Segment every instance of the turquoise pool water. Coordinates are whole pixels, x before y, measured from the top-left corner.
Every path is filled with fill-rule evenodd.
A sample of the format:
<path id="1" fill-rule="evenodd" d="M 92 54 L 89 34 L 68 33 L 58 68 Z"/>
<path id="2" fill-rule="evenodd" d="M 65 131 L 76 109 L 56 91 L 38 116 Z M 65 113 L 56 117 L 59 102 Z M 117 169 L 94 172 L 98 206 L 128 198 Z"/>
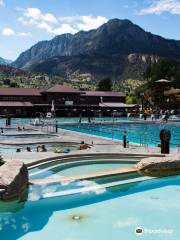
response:
<path id="1" fill-rule="evenodd" d="M 105 159 L 107 158 L 99 159 L 94 159 L 94 158 L 90 160 L 86 159 L 86 160 L 82 158 L 81 160 L 79 157 L 78 161 L 73 161 L 55 162 L 49 164 L 45 164 L 34 169 L 30 170 L 30 178 L 34 179 L 38 179 L 50 177 L 69 176 L 73 176 L 77 175 L 88 174 L 96 173 L 101 171 L 105 171 L 120 168 L 129 168 L 133 166 L 134 164 L 138 162 L 139 161 L 129 161 L 126 159 L 117 160 L 113 159 Z"/>
<path id="2" fill-rule="evenodd" d="M 28 124 L 32 121 L 31 120 L 30 118 L 11 118 L 11 123 L 14 124 L 20 125 L 20 126 L 24 124 Z M 6 118 L 0 118 L 0 123 L 1 125 L 5 125 L 6 123 Z"/>
<path id="3" fill-rule="evenodd" d="M 132 142 L 140 144 L 146 144 L 150 146 L 156 146 L 160 143 L 159 134 L 161 130 L 161 129 L 166 128 L 170 130 L 172 135 L 171 142 L 171 146 L 173 147 L 177 147 L 180 143 L 180 124 L 174 124 L 167 123 L 169 124 L 155 123 L 120 123 L 116 124 L 102 124 L 104 125 L 99 124 L 95 124 L 63 125 L 59 128 L 90 134 L 98 136 L 105 137 L 118 140 L 122 140 L 123 138 L 123 131 L 125 130 L 127 133 L 127 141 Z"/>
<path id="4" fill-rule="evenodd" d="M 134 118 L 115 117 L 116 118 L 110 117 L 94 117 L 90 119 L 95 122 L 110 122 L 114 121 L 118 122 L 122 122 L 126 121 L 127 122 L 131 122 L 135 120 L 138 121 L 138 120 L 141 121 L 140 119 Z M 22 126 L 24 124 L 28 124 L 32 123 L 32 118 L 12 118 L 11 121 L 12 124 L 16 124 L 20 126 Z M 68 122 L 71 123 L 78 123 L 79 121 L 79 117 L 66 117 L 64 118 L 56 118 L 56 120 L 60 123 Z M 0 125 L 2 125 L 4 126 L 6 122 L 6 119 L 4 118 L 0 118 Z M 82 122 L 88 122 L 88 118 L 84 118 L 86 117 L 82 118 Z"/>
<path id="5" fill-rule="evenodd" d="M 32 118 L 12 118 L 11 121 L 12 124 L 16 124 L 22 126 L 20 125 L 26 124 L 30 124 L 32 122 Z M 61 123 L 66 122 L 74 123 L 78 123 L 79 121 L 79 117 L 75 117 L 71 118 L 72 117 L 68 117 L 64 118 L 56 118 L 57 121 Z M 100 122 L 104 122 L 113 121 L 113 118 L 111 117 L 105 117 L 101 118 L 92 118 L 93 121 Z M 120 118 L 114 118 L 115 121 L 130 121 L 134 119 Z M 0 118 L 0 123 L 1 125 L 5 125 L 6 121 L 5 117 L 4 119 L 3 117 L 1 120 Z M 83 123 L 84 122 L 88 122 L 88 118 L 82 118 Z"/>
<path id="6" fill-rule="evenodd" d="M 138 118 L 132 118 L 134 117 L 129 118 L 125 117 L 93 117 L 91 118 L 92 122 L 99 122 L 103 123 L 116 121 L 114 122 L 130 122 L 130 123 L 135 121 L 138 122 L 143 122 L 143 120 Z M 20 126 L 25 125 L 23 124 L 28 124 L 32 123 L 32 118 L 12 118 L 11 121 L 12 124 L 16 124 Z M 67 122 L 72 123 L 78 123 L 79 121 L 79 117 L 62 117 L 60 118 L 56 118 L 56 119 L 59 123 L 63 123 Z M 0 125 L 5 126 L 6 120 L 6 118 L 0 118 Z M 84 118 L 86 117 L 82 118 L 82 122 L 88 122 L 88 118 Z"/>
<path id="7" fill-rule="evenodd" d="M 29 192 L 28 201 L 23 201 L 8 203 L 0 203 L 0 236 L 2 240 L 15 240 L 19 239 L 26 240 L 47 240 L 51 239 L 56 240 L 92 240 L 97 239 L 110 240 L 134 240 L 138 239 L 149 240 L 179 240 L 180 232 L 179 224 L 180 214 L 180 176 L 151 180 L 103 189 L 103 191 L 92 191 L 80 194 L 68 195 L 60 197 L 48 198 L 39 200 L 38 196 L 40 193 L 39 189 L 30 188 Z M 135 228 L 140 227 L 145 231 L 140 237 L 135 234 Z M 48 187 L 43 190 L 47 193 L 54 186 Z M 74 216 L 79 216 L 76 221 Z"/>

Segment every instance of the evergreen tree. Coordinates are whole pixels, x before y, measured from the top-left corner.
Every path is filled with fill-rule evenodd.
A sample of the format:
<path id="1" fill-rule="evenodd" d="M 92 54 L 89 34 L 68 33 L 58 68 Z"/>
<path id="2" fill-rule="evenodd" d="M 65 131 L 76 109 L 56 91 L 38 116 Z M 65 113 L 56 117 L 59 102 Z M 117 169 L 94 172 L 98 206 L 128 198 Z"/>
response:
<path id="1" fill-rule="evenodd" d="M 100 91 L 112 91 L 112 82 L 110 78 L 105 78 L 101 80 L 100 80 L 98 84 L 97 90 Z"/>

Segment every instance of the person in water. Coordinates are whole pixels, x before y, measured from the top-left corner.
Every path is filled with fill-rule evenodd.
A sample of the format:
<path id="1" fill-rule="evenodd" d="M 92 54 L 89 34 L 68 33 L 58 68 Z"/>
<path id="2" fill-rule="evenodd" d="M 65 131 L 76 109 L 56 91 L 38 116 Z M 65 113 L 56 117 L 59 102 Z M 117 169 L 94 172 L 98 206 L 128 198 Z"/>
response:
<path id="1" fill-rule="evenodd" d="M 41 148 L 41 150 L 39 151 L 43 152 L 47 152 L 46 146 L 44 145 L 42 145 Z"/>
<path id="2" fill-rule="evenodd" d="M 17 128 L 18 131 L 22 131 L 21 127 L 18 126 L 18 130 Z"/>
<path id="3" fill-rule="evenodd" d="M 4 133 L 4 131 L 2 127 L 1 129 L 1 133 Z"/>
<path id="4" fill-rule="evenodd" d="M 26 148 L 27 152 L 32 152 L 31 148 L 29 147 Z"/>
<path id="5" fill-rule="evenodd" d="M 40 145 L 38 146 L 37 147 L 37 152 L 39 152 L 41 147 Z"/>
<path id="6" fill-rule="evenodd" d="M 83 140 L 80 145 L 80 150 L 85 150 L 89 148 L 91 148 L 89 144 L 86 144 Z"/>

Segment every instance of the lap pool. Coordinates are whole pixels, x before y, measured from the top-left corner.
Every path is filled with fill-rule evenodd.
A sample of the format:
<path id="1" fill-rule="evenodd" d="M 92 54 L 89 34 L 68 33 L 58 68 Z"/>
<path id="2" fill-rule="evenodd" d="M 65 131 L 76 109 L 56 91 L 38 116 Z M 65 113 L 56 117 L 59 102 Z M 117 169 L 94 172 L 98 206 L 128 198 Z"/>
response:
<path id="1" fill-rule="evenodd" d="M 165 128 L 169 129 L 171 132 L 172 137 L 171 140 L 171 146 L 173 147 L 177 147 L 180 143 L 180 124 L 170 123 L 166 124 L 162 123 L 125 123 L 121 122 L 123 123 L 109 124 L 77 124 L 63 125 L 59 126 L 60 128 L 68 130 L 75 131 L 98 136 L 103 137 L 119 140 L 123 140 L 123 131 L 125 130 L 127 133 L 127 140 L 130 142 L 141 144 L 145 144 L 151 146 L 156 146 L 160 143 L 159 134 L 162 129 Z"/>

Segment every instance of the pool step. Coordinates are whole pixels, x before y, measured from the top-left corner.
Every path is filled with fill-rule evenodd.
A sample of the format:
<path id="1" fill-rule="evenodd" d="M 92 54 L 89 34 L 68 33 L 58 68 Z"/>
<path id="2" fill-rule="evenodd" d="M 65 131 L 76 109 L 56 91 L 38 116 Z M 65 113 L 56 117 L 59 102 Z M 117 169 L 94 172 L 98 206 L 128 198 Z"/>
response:
<path id="1" fill-rule="evenodd" d="M 68 190 L 61 191 L 49 193 L 46 193 L 41 196 L 41 198 L 44 198 L 59 197 L 72 195 L 89 192 L 93 192 L 98 193 L 98 194 L 102 192 L 102 193 L 109 188 L 117 186 L 120 186 L 133 183 L 136 183 L 153 179 L 152 177 L 140 177 L 136 178 L 127 180 L 123 180 L 111 183 L 101 184 L 99 184 L 87 186 L 80 188 Z"/>
<path id="2" fill-rule="evenodd" d="M 74 176 L 62 177 L 52 178 L 42 179 L 38 179 L 30 180 L 29 183 L 33 185 L 41 185 L 55 183 L 61 183 L 67 181 L 84 180 L 88 180 L 96 178 L 100 178 L 109 176 L 113 176 L 121 174 L 126 174 L 133 173 L 137 172 L 137 169 L 132 167 L 133 168 L 122 168 L 110 170 L 102 172 L 95 173 L 93 174 L 89 174 Z"/>
<path id="3" fill-rule="evenodd" d="M 54 169 L 58 167 L 61 167 L 61 170 L 63 170 L 69 167 L 73 167 L 85 165 L 94 164 L 107 164 L 112 163 L 117 164 L 119 163 L 131 164 L 135 163 L 134 164 L 138 162 L 137 160 L 119 160 L 111 159 L 107 158 L 109 159 L 104 159 L 100 161 L 101 160 L 95 159 L 97 160 L 82 160 L 78 161 L 73 160 L 69 161 L 66 160 L 66 161 L 57 162 L 56 165 L 51 166 L 44 169 L 39 170 L 35 172 L 29 174 L 29 177 L 33 177 L 39 174 L 42 174 L 50 170 Z M 111 169 L 113 170 L 115 167 Z"/>

